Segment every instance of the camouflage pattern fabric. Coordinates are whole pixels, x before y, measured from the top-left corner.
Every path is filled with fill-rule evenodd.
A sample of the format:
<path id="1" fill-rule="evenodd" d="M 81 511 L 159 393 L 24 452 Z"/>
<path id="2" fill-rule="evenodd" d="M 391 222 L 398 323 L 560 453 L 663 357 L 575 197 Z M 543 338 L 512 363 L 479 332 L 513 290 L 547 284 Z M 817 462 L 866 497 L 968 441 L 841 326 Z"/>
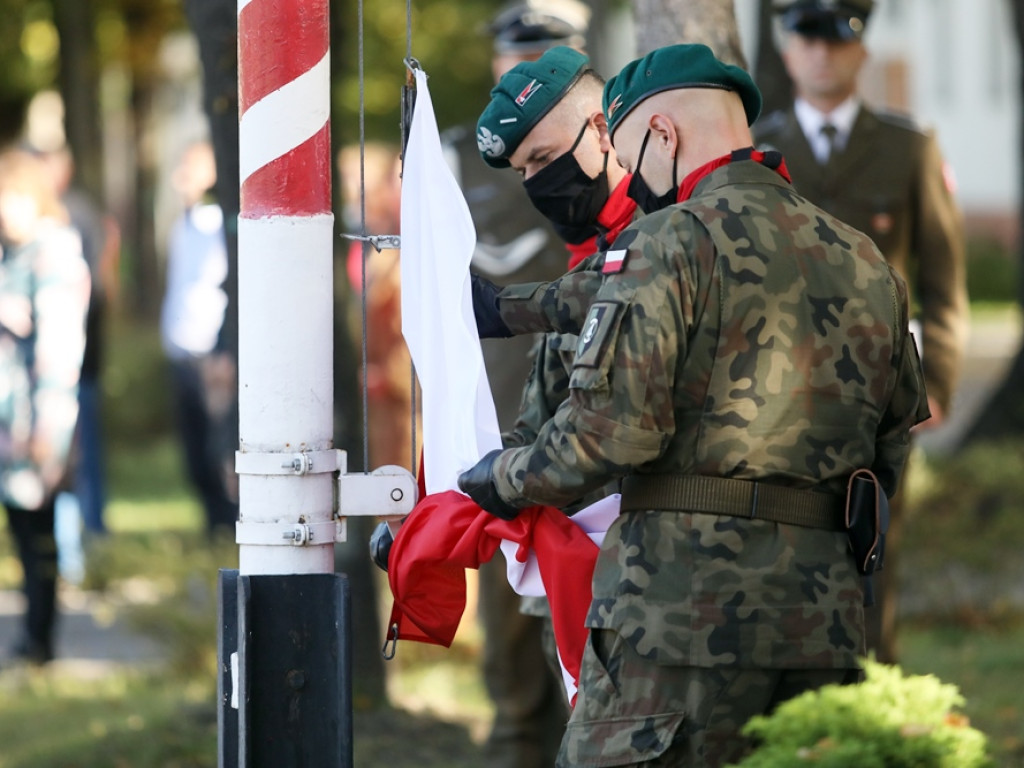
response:
<path id="1" fill-rule="evenodd" d="M 598 252 L 580 262 L 577 266 L 555 281 L 511 284 L 501 289 L 498 295 L 498 307 L 502 320 L 513 334 L 518 335 L 546 331 L 565 334 L 578 335 L 588 310 L 603 282 L 603 276 L 600 271 L 604 256 L 603 252 Z"/>
<path id="2" fill-rule="evenodd" d="M 612 766 L 641 765 L 645 768 L 681 768 L 719 766 L 741 759 L 752 743 L 738 736 L 739 729 L 755 714 L 768 711 L 777 703 L 823 685 L 856 682 L 859 672 L 839 669 L 808 670 L 671 667 L 652 668 L 650 662 L 638 656 L 618 634 L 609 630 L 592 630 L 589 646 L 585 649 L 583 669 L 585 677 L 559 756 L 557 766 Z M 644 711 L 637 711 L 636 702 L 645 702 Z"/>
<path id="3" fill-rule="evenodd" d="M 0 449 L 0 502 L 25 510 L 37 510 L 50 499 L 65 475 L 78 412 L 77 391 L 85 344 L 85 323 L 91 284 L 78 235 L 69 228 L 52 225 L 36 241 L 17 247 L 0 248 Z"/>
<path id="4" fill-rule="evenodd" d="M 868 238 L 800 198 L 779 175 L 753 161 L 738 161 L 722 167 L 700 181 L 691 200 L 643 218 L 620 235 L 613 248 L 625 252 L 619 272 L 602 276 L 591 261 L 555 283 L 534 286 L 509 302 L 520 322 L 556 322 L 562 329 L 581 328 L 567 397 L 530 445 L 504 451 L 495 463 L 495 483 L 502 497 L 513 504 L 565 504 L 616 477 L 632 473 L 700 474 L 760 481 L 841 494 L 853 469 L 871 467 L 891 495 L 907 455 L 909 428 L 928 416 L 920 366 L 907 326 L 906 287 Z M 652 510 L 622 515 L 608 532 L 595 569 L 589 627 L 613 631 L 655 671 L 651 684 L 657 687 L 662 669 L 855 669 L 864 650 L 862 592 L 844 534 L 754 520 Z M 643 698 L 619 703 L 639 716 L 663 717 Z M 587 696 L 588 671 L 585 665 L 581 691 Z"/>
<path id="5" fill-rule="evenodd" d="M 600 276 L 589 260 L 556 282 L 532 287 L 529 300 L 516 300 L 513 315 L 522 321 L 531 307 L 535 321 L 548 321 L 562 331 L 587 324 L 576 351 L 569 396 L 532 445 L 504 452 L 495 466 L 500 495 L 512 504 L 566 504 L 614 477 L 631 472 L 697 474 L 764 480 L 841 493 L 852 469 L 871 467 L 891 494 L 907 452 L 909 428 L 926 414 L 918 359 L 906 328 L 906 288 L 868 238 L 808 203 L 774 172 L 750 161 L 729 164 L 704 179 L 689 202 L 643 218 L 620 235 L 614 247 L 628 251 L 622 272 L 604 276 L 596 295 L 591 289 Z M 579 314 L 589 304 L 585 321 Z"/>
<path id="6" fill-rule="evenodd" d="M 775 112 L 754 125 L 757 142 L 783 152 L 796 189 L 804 196 L 838 218 L 870 236 L 891 266 L 907 281 L 912 314 L 921 321 L 922 364 L 928 393 L 948 414 L 963 360 L 970 313 L 966 293 L 965 239 L 962 216 L 952 192 L 951 173 L 944 163 L 935 132 L 924 130 L 907 117 L 873 110 L 862 104 L 844 148 L 825 167 L 816 162 L 791 105 L 785 111 Z"/>

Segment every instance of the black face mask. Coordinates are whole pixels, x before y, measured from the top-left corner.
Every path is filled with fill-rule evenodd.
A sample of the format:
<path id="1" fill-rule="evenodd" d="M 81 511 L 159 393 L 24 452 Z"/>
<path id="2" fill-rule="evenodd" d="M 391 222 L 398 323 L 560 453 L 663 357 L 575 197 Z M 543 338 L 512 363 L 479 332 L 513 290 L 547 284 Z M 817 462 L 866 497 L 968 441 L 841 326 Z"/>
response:
<path id="1" fill-rule="evenodd" d="M 579 244 L 598 233 L 597 218 L 609 197 L 607 170 L 608 156 L 606 152 L 604 168 L 597 177 L 591 178 L 580 167 L 574 153 L 588 126 L 586 122 L 571 148 L 523 183 L 525 189 L 533 204 L 552 224 L 562 238 L 571 244 Z"/>
<path id="2" fill-rule="evenodd" d="M 640 168 L 651 132 L 648 128 L 641 146 L 636 166 L 627 189 L 627 196 L 636 202 L 638 206 L 645 214 L 649 214 L 669 206 L 675 203 L 678 190 L 678 184 L 676 178 L 676 159 L 673 159 L 672 185 L 670 189 L 660 196 L 653 193 L 640 173 Z"/>

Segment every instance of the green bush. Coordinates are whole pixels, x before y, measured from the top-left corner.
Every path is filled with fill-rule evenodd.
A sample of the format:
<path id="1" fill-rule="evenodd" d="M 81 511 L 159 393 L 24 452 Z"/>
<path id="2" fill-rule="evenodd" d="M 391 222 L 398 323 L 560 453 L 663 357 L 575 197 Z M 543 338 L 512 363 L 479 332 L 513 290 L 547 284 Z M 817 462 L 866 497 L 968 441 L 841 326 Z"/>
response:
<path id="1" fill-rule="evenodd" d="M 811 765 L 826 768 L 978 768 L 994 765 L 987 754 L 986 736 L 969 725 L 966 717 L 955 710 L 965 703 L 957 688 L 941 682 L 933 676 L 904 676 L 899 667 L 865 661 L 866 679 L 862 683 L 846 686 L 832 685 L 805 693 L 780 705 L 772 715 L 754 717 L 744 728 L 744 734 L 757 740 L 760 746 L 734 768 L 791 768 L 796 765 Z"/>
<path id="2" fill-rule="evenodd" d="M 979 238 L 971 238 L 967 245 L 967 286 L 968 294 L 972 302 L 1015 302 L 1017 298 L 1017 255 L 1009 253 L 1005 246 L 996 240 Z"/>

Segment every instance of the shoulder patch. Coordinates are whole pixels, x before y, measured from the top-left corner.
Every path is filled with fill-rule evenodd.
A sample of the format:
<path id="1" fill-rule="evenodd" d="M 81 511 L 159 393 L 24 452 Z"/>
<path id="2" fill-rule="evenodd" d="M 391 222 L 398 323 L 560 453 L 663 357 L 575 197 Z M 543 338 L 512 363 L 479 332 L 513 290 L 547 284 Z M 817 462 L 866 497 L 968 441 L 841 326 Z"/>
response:
<path id="1" fill-rule="evenodd" d="M 607 344 L 618 324 L 619 317 L 624 305 L 618 302 L 599 301 L 593 303 L 585 320 L 578 338 L 574 365 L 578 367 L 593 368 L 599 367 Z"/>
<path id="2" fill-rule="evenodd" d="M 622 272 L 625 266 L 628 254 L 628 250 L 624 249 L 615 249 L 606 251 L 601 272 L 604 274 L 614 274 Z"/>

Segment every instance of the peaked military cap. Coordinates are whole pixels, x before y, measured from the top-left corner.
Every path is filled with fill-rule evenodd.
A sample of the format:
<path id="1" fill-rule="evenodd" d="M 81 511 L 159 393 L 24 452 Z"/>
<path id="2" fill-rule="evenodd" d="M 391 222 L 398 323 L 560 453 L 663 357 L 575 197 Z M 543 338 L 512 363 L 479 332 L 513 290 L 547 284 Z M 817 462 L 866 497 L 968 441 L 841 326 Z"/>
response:
<path id="1" fill-rule="evenodd" d="M 495 50 L 500 53 L 542 51 L 553 46 L 562 45 L 582 48 L 589 24 L 590 8 L 578 0 L 517 0 L 503 8 L 488 26 L 488 31 L 492 35 Z"/>
<path id="2" fill-rule="evenodd" d="M 742 101 L 749 125 L 755 121 L 760 113 L 762 100 L 760 92 L 748 73 L 739 67 L 721 62 L 706 45 L 699 44 L 676 44 L 657 49 L 643 57 L 630 62 L 618 74 L 607 81 L 603 94 L 603 107 L 609 131 L 612 135 L 624 118 L 645 99 L 664 91 L 689 88 L 714 88 L 736 92 Z"/>
<path id="3" fill-rule="evenodd" d="M 537 61 L 521 62 L 503 75 L 490 93 L 491 101 L 480 116 L 477 126 L 477 144 L 484 161 L 496 168 L 508 167 L 510 157 L 530 131 L 551 110 L 590 67 L 588 56 L 564 45 L 547 50 Z"/>
<path id="4" fill-rule="evenodd" d="M 780 15 L 782 25 L 786 30 L 808 37 L 847 41 L 860 39 L 864 33 L 866 22 L 874 7 L 874 0 L 784 0 L 775 4 L 775 12 Z"/>

